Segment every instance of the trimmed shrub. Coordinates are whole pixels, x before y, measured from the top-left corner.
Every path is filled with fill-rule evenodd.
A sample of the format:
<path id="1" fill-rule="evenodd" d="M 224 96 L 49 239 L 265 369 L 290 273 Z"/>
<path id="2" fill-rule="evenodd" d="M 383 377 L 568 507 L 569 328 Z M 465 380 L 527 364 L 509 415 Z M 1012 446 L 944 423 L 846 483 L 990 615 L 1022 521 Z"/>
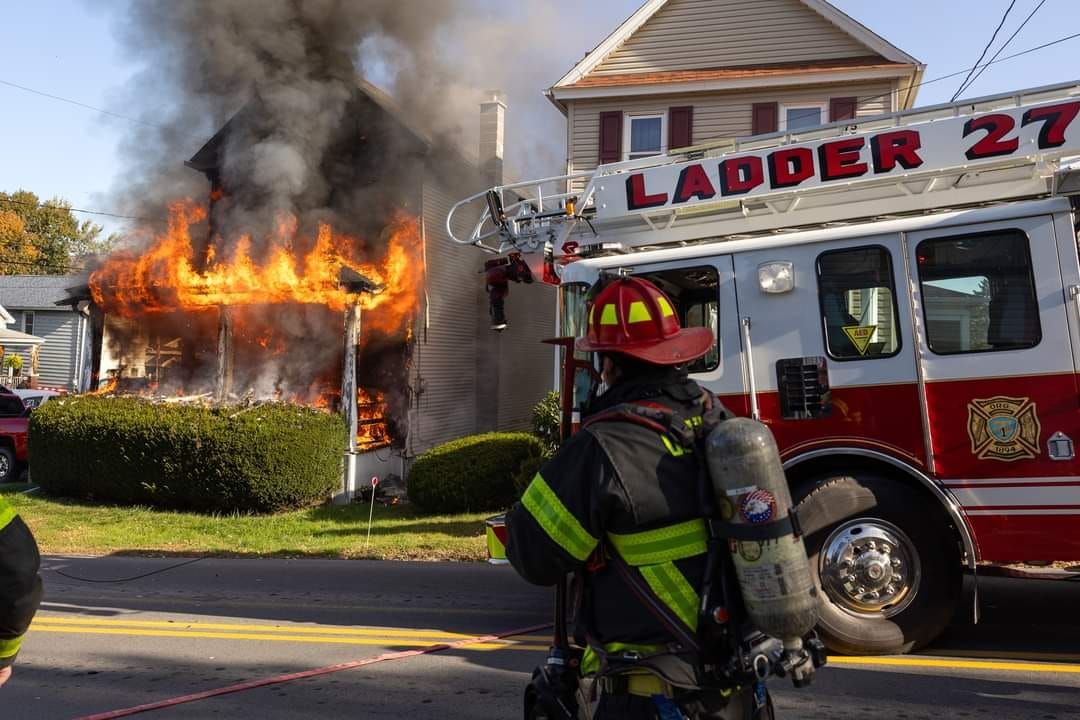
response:
<path id="1" fill-rule="evenodd" d="M 509 506 L 516 498 L 514 476 L 526 460 L 544 455 L 544 442 L 530 433 L 515 432 L 511 433 L 489 433 L 465 437 L 433 448 L 417 457 L 409 471 L 407 485 L 409 499 L 423 510 L 431 512 L 454 512 L 496 510 Z"/>
<path id="2" fill-rule="evenodd" d="M 547 444 L 549 452 L 553 452 L 561 443 L 561 428 L 562 412 L 559 392 L 550 390 L 534 407 L 532 413 L 532 424 L 534 433 Z"/>
<path id="3" fill-rule="evenodd" d="M 549 458 L 547 455 L 537 457 L 527 458 L 522 464 L 514 477 L 514 484 L 517 499 L 521 497 L 534 477 Z"/>
<path id="4" fill-rule="evenodd" d="M 340 416 L 282 403 L 258 405 L 246 409 L 157 403 L 141 399 L 85 396 L 55 399 L 39 407 L 30 417 L 29 450 L 34 481 L 52 494 L 166 508 L 224 512 L 235 511 L 269 512 L 308 505 L 324 499 L 339 486 L 341 457 L 345 447 L 346 429 Z"/>

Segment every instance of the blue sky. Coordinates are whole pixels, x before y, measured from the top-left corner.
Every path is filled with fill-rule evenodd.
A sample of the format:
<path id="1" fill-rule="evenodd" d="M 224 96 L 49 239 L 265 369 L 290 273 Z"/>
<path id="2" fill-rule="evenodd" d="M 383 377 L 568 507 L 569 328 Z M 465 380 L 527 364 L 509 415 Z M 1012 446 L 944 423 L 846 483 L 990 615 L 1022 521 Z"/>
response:
<path id="1" fill-rule="evenodd" d="M 113 33 L 125 4 L 116 0 L 0 0 L 0 190 L 29 189 L 46 198 L 61 196 L 80 208 L 111 210 L 111 193 L 123 186 L 123 170 L 116 143 L 131 128 L 128 122 L 1 84 L 14 83 L 123 114 L 139 115 L 141 108 L 126 107 L 121 100 L 124 84 L 137 68 L 137 60 L 125 56 Z M 972 66 L 1008 4 L 1008 0 L 832 0 L 836 6 L 927 65 L 927 80 Z M 510 67 L 519 62 L 534 86 L 515 89 L 524 99 L 508 112 L 544 113 L 555 144 L 561 143 L 559 115 L 539 94 L 545 82 L 550 85 L 640 4 L 640 0 L 605 0 L 601 2 L 550 0 L 544 17 L 558 20 L 557 26 L 536 28 L 528 36 L 521 25 L 521 41 L 535 46 L 521 56 L 504 58 Z M 1076 79 L 1080 38 L 990 67 L 967 95 L 972 96 Z M 1014 40 L 1003 56 L 1080 31 L 1080 1 L 1049 0 Z M 947 101 L 963 78 L 959 77 L 925 85 L 919 92 L 919 105 Z M 996 43 L 1003 42 L 1035 6 L 1039 0 L 1018 0 Z M 510 163 L 527 152 L 527 138 L 514 138 L 511 118 L 507 140 Z M 110 228 L 120 228 L 114 222 L 95 217 Z"/>

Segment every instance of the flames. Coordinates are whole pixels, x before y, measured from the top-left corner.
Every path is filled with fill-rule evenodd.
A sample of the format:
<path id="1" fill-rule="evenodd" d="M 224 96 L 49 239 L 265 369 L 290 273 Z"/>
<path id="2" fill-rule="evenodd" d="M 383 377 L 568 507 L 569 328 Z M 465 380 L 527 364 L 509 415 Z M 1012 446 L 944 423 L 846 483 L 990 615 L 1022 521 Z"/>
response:
<path id="1" fill-rule="evenodd" d="M 376 391 L 368 391 L 359 387 L 357 394 L 357 409 L 358 419 L 357 442 L 359 449 L 363 451 L 384 447 L 391 444 L 391 436 L 386 419 L 388 406 L 386 402 L 384 393 Z"/>
<path id="2" fill-rule="evenodd" d="M 314 304 L 341 311 L 357 298 L 364 311 L 378 311 L 364 315 L 364 330 L 391 334 L 405 332 L 416 312 L 423 271 L 419 222 L 404 212 L 395 212 L 383 233 L 382 256 L 374 259 L 365 257 L 369 244 L 331 228 L 329 224 L 320 224 L 314 237 L 304 237 L 292 215 L 279 218 L 274 236 L 260 239 L 260 259 L 253 257 L 253 238 L 247 234 L 235 239 L 226 254 L 218 237 L 201 258 L 192 239 L 193 227 L 205 227 L 206 209 L 188 200 L 171 205 L 167 230 L 156 237 L 142 253 L 117 252 L 89 277 L 93 300 L 108 311 L 130 318 L 153 313 L 212 310 L 223 307 L 292 304 Z M 352 296 L 339 285 L 339 272 L 345 266 L 381 286 L 380 292 Z"/>

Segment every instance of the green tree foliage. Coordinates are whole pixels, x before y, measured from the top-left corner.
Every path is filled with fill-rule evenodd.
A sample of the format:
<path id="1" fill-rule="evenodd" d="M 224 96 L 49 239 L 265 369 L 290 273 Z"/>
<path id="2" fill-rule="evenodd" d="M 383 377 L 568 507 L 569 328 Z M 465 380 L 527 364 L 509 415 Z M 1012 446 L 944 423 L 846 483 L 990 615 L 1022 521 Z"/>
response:
<path id="1" fill-rule="evenodd" d="M 80 268 L 89 256 L 106 252 L 115 244 L 117 236 L 102 237 L 102 227 L 88 220 L 80 222 L 70 209 L 70 203 L 59 198 L 44 202 L 33 192 L 20 190 L 13 193 L 0 192 L 0 274 L 65 274 L 71 267 Z"/>
<path id="2" fill-rule="evenodd" d="M 244 409 L 155 403 L 143 399 L 78 396 L 54 399 L 35 410 L 30 419 L 29 451 L 34 481 L 51 494 L 136 505 L 218 512 L 250 511 L 267 512 L 306 506 L 325 500 L 340 485 L 341 461 L 347 434 L 340 416 L 282 403 L 261 405 Z"/>

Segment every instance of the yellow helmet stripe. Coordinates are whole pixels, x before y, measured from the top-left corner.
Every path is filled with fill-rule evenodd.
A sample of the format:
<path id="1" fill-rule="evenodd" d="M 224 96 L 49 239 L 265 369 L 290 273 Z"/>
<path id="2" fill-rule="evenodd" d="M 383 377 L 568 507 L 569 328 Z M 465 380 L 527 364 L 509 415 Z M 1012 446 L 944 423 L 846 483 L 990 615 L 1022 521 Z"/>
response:
<path id="1" fill-rule="evenodd" d="M 669 317 L 675 315 L 673 308 L 665 297 L 661 296 L 657 298 L 657 302 L 661 310 L 662 317 Z"/>
<path id="2" fill-rule="evenodd" d="M 611 303 L 604 305 L 601 312 L 600 325 L 618 325 L 618 316 L 617 309 L 615 304 Z"/>
<path id="3" fill-rule="evenodd" d="M 629 310 L 628 323 L 648 322 L 652 319 L 647 307 L 643 301 L 633 301 L 630 306 Z"/>

